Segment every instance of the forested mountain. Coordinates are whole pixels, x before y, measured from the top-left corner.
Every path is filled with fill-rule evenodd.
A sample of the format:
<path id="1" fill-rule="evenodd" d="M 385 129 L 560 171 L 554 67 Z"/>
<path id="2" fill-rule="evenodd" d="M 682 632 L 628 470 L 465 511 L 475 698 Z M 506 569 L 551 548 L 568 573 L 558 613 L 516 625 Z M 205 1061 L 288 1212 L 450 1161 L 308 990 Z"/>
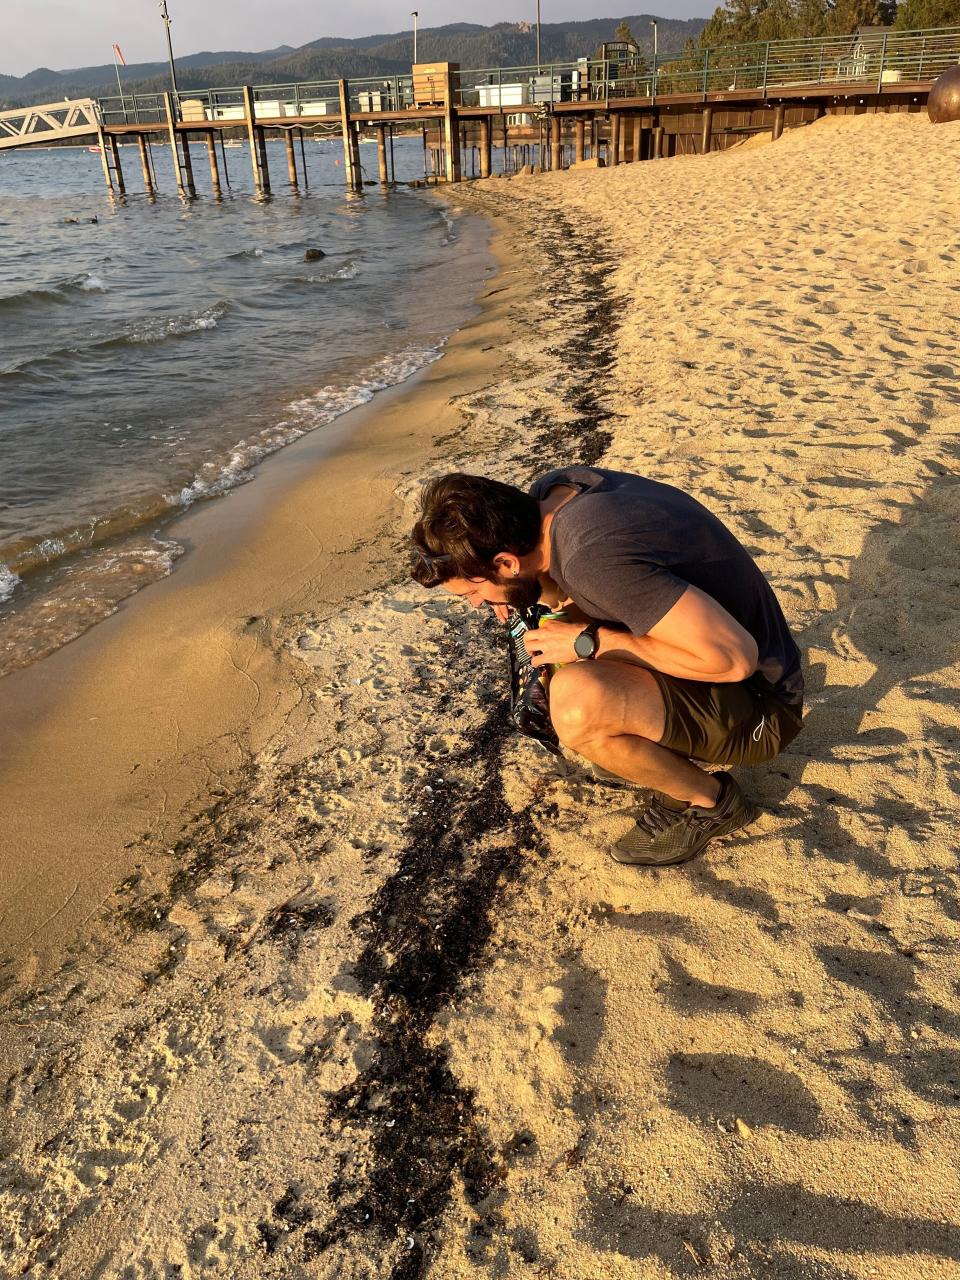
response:
<path id="1" fill-rule="evenodd" d="M 233 52 L 204 52 L 175 59 L 180 90 L 212 87 L 402 74 L 409 73 L 412 59 L 412 31 L 348 39 L 325 36 L 294 49 L 285 46 L 262 53 Z M 438 27 L 421 27 L 418 33 L 418 56 L 421 61 L 453 61 L 466 69 L 531 64 L 535 59 L 535 29 L 531 23 L 501 23 L 488 27 L 465 22 Z M 652 49 L 652 20 L 656 16 L 659 48 L 663 53 L 679 52 L 687 41 L 695 40 L 707 19 L 680 20 L 648 14 L 541 25 L 541 60 L 565 61 L 594 54 L 602 41 L 611 40 L 619 23 L 626 20 L 642 49 Z M 62 71 L 40 68 L 23 77 L 0 76 L 0 101 L 7 106 L 20 106 L 72 97 L 104 96 L 116 93 L 116 77 L 113 64 Z M 170 86 L 166 62 L 132 64 L 121 71 L 124 89 L 154 93 Z"/>

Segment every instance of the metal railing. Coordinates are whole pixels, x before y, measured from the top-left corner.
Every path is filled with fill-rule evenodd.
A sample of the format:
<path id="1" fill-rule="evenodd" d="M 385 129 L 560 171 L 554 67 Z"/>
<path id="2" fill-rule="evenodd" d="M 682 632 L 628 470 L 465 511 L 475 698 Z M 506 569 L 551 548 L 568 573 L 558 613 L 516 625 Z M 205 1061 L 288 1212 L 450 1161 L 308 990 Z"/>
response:
<path id="1" fill-rule="evenodd" d="M 491 108 L 511 114 L 533 114 L 560 103 L 677 97 L 706 98 L 712 94 L 745 93 L 776 96 L 780 90 L 835 86 L 839 93 L 858 88 L 866 92 L 895 91 L 897 84 L 929 84 L 948 68 L 960 63 L 960 26 L 927 30 L 788 40 L 712 47 L 647 60 L 641 55 L 632 61 L 582 60 L 533 66 L 459 71 L 453 75 L 454 103 L 460 107 Z M 340 110 L 338 81 L 253 86 L 255 109 L 263 119 L 338 116 Z M 350 111 L 356 114 L 404 111 L 415 107 L 412 75 L 367 78 L 349 80 Z M 242 88 L 226 88 L 183 91 L 176 95 L 179 117 L 184 122 L 244 120 Z M 163 122 L 166 118 L 162 94 L 128 95 L 99 99 L 104 124 Z"/>

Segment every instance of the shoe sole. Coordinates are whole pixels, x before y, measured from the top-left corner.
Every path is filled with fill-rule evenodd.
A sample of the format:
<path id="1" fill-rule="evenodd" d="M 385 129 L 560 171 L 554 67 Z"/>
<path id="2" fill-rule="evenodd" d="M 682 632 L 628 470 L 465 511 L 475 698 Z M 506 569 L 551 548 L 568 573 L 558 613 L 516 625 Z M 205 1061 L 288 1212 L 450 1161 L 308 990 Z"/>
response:
<path id="1" fill-rule="evenodd" d="M 746 800 L 746 814 L 730 819 L 693 847 L 673 857 L 660 859 L 641 854 L 632 854 L 624 845 L 630 840 L 630 833 L 615 844 L 609 855 L 618 863 L 624 865 L 659 867 L 678 865 L 690 860 L 699 854 L 709 843 L 747 827 L 759 817 L 760 809 Z"/>

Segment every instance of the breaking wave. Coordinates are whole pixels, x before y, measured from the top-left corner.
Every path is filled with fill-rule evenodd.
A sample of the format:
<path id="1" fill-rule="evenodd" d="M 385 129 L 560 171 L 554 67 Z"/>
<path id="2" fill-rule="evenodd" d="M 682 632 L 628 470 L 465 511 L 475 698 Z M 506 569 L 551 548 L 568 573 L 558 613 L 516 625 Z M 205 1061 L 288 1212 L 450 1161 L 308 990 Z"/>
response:
<path id="1" fill-rule="evenodd" d="M 225 303 L 217 303 L 196 314 L 145 317 L 132 321 L 116 333 L 97 338 L 85 344 L 59 348 L 37 357 L 27 359 L 0 370 L 0 378 L 55 376 L 60 365 L 68 365 L 78 358 L 87 359 L 98 354 L 119 348 L 152 344 L 214 328 L 229 309 Z"/>
<path id="2" fill-rule="evenodd" d="M 69 302 L 71 294 L 107 292 L 108 286 L 100 276 L 85 272 L 78 275 L 58 281 L 42 287 L 28 289 L 6 295 L 0 295 L 0 310 L 12 311 L 39 304 L 64 304 Z"/>

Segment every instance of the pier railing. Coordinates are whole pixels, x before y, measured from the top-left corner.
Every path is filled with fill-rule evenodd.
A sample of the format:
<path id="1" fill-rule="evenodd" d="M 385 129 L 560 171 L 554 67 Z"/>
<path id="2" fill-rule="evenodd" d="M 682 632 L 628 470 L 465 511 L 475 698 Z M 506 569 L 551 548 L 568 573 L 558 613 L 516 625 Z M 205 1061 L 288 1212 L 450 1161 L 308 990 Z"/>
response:
<path id="1" fill-rule="evenodd" d="M 838 93 L 895 91 L 897 85 L 929 84 L 949 67 L 960 64 L 960 26 L 907 32 L 893 31 L 710 47 L 647 60 L 643 55 L 624 61 L 582 59 L 578 61 L 460 71 L 453 76 L 454 106 L 526 114 L 565 103 L 680 97 L 706 99 L 712 95 L 747 92 L 778 97 L 780 91 L 835 87 Z M 339 93 L 337 80 L 254 86 L 255 112 L 260 119 L 307 118 L 339 115 Z M 412 75 L 356 79 L 349 82 L 351 115 L 406 111 L 415 105 Z M 175 99 L 181 122 L 244 120 L 242 87 L 181 91 Z M 162 95 L 124 94 L 98 100 L 104 125 L 163 122 L 166 114 Z"/>

